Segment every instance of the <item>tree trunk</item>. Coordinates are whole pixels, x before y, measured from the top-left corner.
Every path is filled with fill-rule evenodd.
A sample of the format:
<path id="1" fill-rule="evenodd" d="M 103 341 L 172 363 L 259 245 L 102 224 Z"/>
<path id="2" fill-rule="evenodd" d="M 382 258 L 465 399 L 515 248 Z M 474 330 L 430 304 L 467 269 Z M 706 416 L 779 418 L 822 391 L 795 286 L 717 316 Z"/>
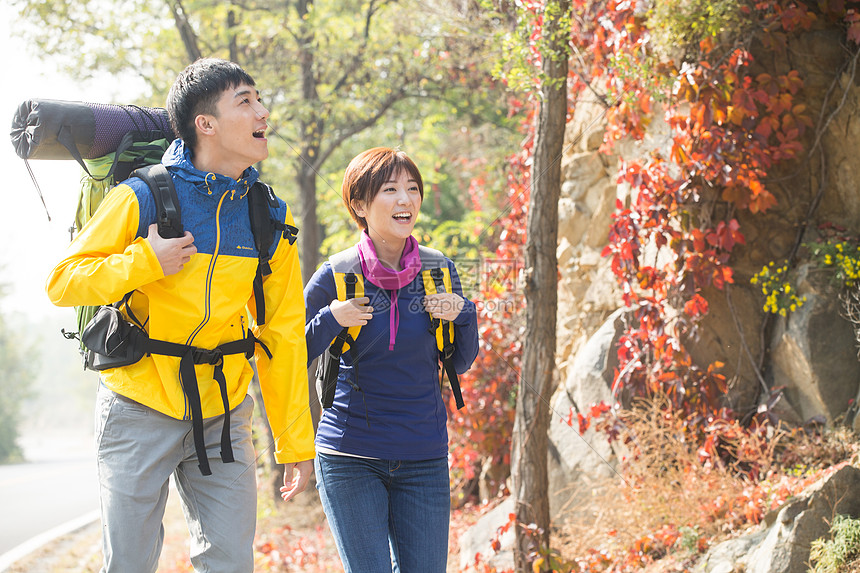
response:
<path id="1" fill-rule="evenodd" d="M 538 552 L 548 550 L 550 521 L 548 494 L 547 453 L 550 397 L 554 387 L 557 299 L 557 261 L 558 209 L 561 181 L 561 164 L 567 109 L 567 45 L 570 30 L 561 23 L 569 22 L 570 0 L 546 0 L 543 35 L 548 41 L 543 53 L 540 113 L 537 120 L 528 217 L 525 263 L 526 327 L 522 366 L 512 441 L 512 477 L 517 519 L 515 554 L 516 571 L 523 573 L 530 572 Z M 549 570 L 545 561 L 540 571 Z"/>
<path id="2" fill-rule="evenodd" d="M 230 9 L 228 13 L 227 18 L 227 29 L 229 36 L 228 46 L 229 60 L 238 63 L 239 54 L 238 51 L 237 37 L 234 29 L 237 25 L 236 14 L 235 10 Z"/>
<path id="3" fill-rule="evenodd" d="M 300 236 L 301 251 L 300 251 L 303 282 L 305 285 L 316 269 L 318 262 L 321 239 L 320 227 L 317 214 L 317 174 L 303 163 L 299 168 L 298 184 L 301 197 L 302 212 L 301 217 Z"/>
<path id="4" fill-rule="evenodd" d="M 314 30 L 306 24 L 309 12 L 313 7 L 313 0 L 302 0 L 296 4 L 299 20 L 303 23 L 299 35 L 299 55 L 301 74 L 303 108 L 309 110 L 300 120 L 301 147 L 298 160 L 297 179 L 302 207 L 300 240 L 301 248 L 300 252 L 303 280 L 305 285 L 317 267 L 321 240 L 320 226 L 317 215 L 316 179 L 318 175 L 315 166 L 319 161 L 320 147 L 323 133 L 322 122 L 317 111 L 319 106 L 318 81 L 315 73 L 314 44 Z"/>

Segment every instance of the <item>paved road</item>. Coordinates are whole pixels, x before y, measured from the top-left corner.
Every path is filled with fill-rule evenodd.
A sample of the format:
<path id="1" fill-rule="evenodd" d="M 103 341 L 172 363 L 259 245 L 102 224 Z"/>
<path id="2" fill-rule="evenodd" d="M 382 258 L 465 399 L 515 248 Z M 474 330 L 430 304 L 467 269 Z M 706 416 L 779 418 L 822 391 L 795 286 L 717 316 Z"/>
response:
<path id="1" fill-rule="evenodd" d="M 0 466 L 0 506 L 2 513 L 0 520 L 0 556 L 37 536 L 98 510 L 98 490 L 96 476 L 95 456 L 90 446 L 77 441 L 64 442 L 55 438 L 50 451 L 40 444 L 25 450 L 30 463 Z"/>

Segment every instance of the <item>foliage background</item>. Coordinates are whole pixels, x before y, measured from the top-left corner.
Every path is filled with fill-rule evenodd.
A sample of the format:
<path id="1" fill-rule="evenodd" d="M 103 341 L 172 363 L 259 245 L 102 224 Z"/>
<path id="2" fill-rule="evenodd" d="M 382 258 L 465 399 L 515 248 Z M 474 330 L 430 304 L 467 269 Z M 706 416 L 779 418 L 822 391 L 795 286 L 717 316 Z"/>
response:
<path id="1" fill-rule="evenodd" d="M 462 380 L 470 411 L 451 413 L 452 470 L 456 503 L 465 507 L 505 494 L 511 425 L 522 341 L 520 273 L 528 202 L 537 73 L 543 52 L 541 1 L 484 2 L 264 2 L 219 4 L 197 1 L 111 5 L 95 11 L 87 1 L 45 2 L 14 0 L 25 20 L 40 26 L 21 31 L 38 50 L 67 63 L 70 74 L 135 70 L 152 91 L 129 94 L 126 103 L 158 104 L 191 50 L 176 31 L 190 25 L 203 53 L 236 58 L 256 76 L 272 111 L 272 152 L 263 174 L 303 217 L 315 211 L 306 234 L 319 224 L 319 250 L 323 257 L 351 243 L 354 233 L 339 202 L 339 175 L 351 156 L 372 144 L 400 145 L 418 161 L 428 188 L 418 236 L 454 256 L 459 264 L 478 259 L 471 283 L 481 304 L 481 359 Z M 761 519 L 763 512 L 810 481 L 822 467 L 794 468 L 797 453 L 822 436 L 797 436 L 794 457 L 769 450 L 765 439 L 773 429 L 768 396 L 755 395 L 740 413 L 726 406 L 727 377 L 722 363 L 698 364 L 688 349 L 717 296 L 740 282 L 734 259 L 746 245 L 745 230 L 790 198 L 770 178 L 779 168 L 809 159 L 823 127 L 805 101 L 804 80 L 795 69 L 764 72 L 756 57 L 781 53 L 792 36 L 823 26 L 842 35 L 847 63 L 856 62 L 860 17 L 850 3 L 722 0 L 714 2 L 669 0 L 652 2 L 575 1 L 571 24 L 570 109 L 588 97 L 604 106 L 606 156 L 621 152 L 623 142 L 642 141 L 656 113 L 670 125 L 671 148 L 622 157 L 618 178 L 631 192 L 619 201 L 605 252 L 625 301 L 636 313 L 619 346 L 616 385 L 633 396 L 653 399 L 660 413 L 625 421 L 607 407 L 579 417 L 580 431 L 596 423 L 614 439 L 623 439 L 637 421 L 652 427 L 639 433 L 684 444 L 662 475 L 678 469 L 678 483 L 718 483 L 727 489 L 712 503 L 693 501 L 698 516 L 676 516 L 686 522 L 665 523 L 666 507 L 643 509 L 622 535 L 593 541 L 603 547 L 575 547 L 565 557 L 546 550 L 543 558 L 582 571 L 641 566 L 679 545 L 699 552 L 720 535 Z M 640 468 L 631 461 L 628 476 L 640 487 L 631 494 L 631 508 L 644 500 L 634 494 L 659 487 L 642 477 L 658 462 L 640 452 Z M 818 448 L 832 464 L 851 453 Z M 723 529 L 702 528 L 696 519 L 719 520 Z M 792 251 L 786 268 L 798 263 Z M 649 257 L 656 249 L 668 257 Z"/>

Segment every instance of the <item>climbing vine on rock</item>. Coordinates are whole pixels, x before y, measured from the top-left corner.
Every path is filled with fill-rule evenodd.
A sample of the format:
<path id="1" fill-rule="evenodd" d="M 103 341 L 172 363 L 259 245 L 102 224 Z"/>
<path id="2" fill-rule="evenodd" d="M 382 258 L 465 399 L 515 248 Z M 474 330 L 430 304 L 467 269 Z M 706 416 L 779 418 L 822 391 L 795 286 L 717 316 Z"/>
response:
<path id="1" fill-rule="evenodd" d="M 718 364 L 694 365 L 684 345 L 710 307 L 704 293 L 709 286 L 721 289 L 735 281 L 731 253 L 746 240 L 736 215 L 741 209 L 757 215 L 773 207 L 777 201 L 768 187 L 767 175 L 776 164 L 800 158 L 813 121 L 803 99 L 803 79 L 795 69 L 779 76 L 754 71 L 750 42 L 755 38 L 773 50 L 784 49 L 789 35 L 807 30 L 820 18 L 844 22 L 849 40 L 856 41 L 859 29 L 856 11 L 839 2 L 803 3 L 772 0 L 749 4 L 737 1 L 732 11 L 721 1 L 722 11 L 737 32 L 733 38 L 702 36 L 694 53 L 687 52 L 680 62 L 662 58 L 656 63 L 653 54 L 666 52 L 655 46 L 647 25 L 660 24 L 637 12 L 634 2 L 583 2 L 572 39 L 584 64 L 572 81 L 577 98 L 584 98 L 589 91 L 604 93 L 607 127 L 602 151 L 612 153 L 620 140 L 643 140 L 648 122 L 660 107 L 673 138 L 670 150 L 656 150 L 639 160 L 623 159 L 619 179 L 630 190 L 629 202 L 618 202 L 604 255 L 611 258 L 612 268 L 631 314 L 618 347 L 619 365 L 613 389 L 637 396 L 663 394 L 688 415 L 691 424 L 700 430 L 713 420 L 734 415 L 721 406 L 727 383 Z M 647 78 L 628 72 L 635 67 L 653 71 Z M 682 11 L 662 14 L 665 19 L 690 17 Z M 661 73 L 667 81 L 654 80 Z"/>
<path id="2" fill-rule="evenodd" d="M 776 204 L 767 176 L 776 165 L 801 158 L 808 145 L 814 121 L 803 99 L 803 79 L 796 70 L 774 75 L 758 71 L 750 46 L 753 39 L 768 50 L 783 50 L 791 35 L 805 31 L 821 19 L 842 24 L 847 42 L 860 41 L 860 16 L 838 0 L 809 3 L 770 0 L 759 2 L 721 0 L 717 9 L 709 2 L 666 2 L 663 10 L 641 11 L 637 2 L 619 0 L 575 0 L 571 22 L 572 59 L 569 86 L 571 110 L 586 100 L 603 105 L 606 125 L 602 153 L 622 153 L 621 141 L 640 141 L 636 160 L 622 155 L 618 179 L 629 191 L 628 198 L 617 203 L 604 256 L 608 257 L 629 311 L 626 327 L 617 349 L 619 364 L 613 384 L 615 396 L 664 396 L 686 417 L 688 430 L 706 446 L 720 441 L 706 434 L 720 431 L 716 420 L 734 420 L 735 414 L 723 406 L 727 382 L 720 363 L 695 365 L 685 345 L 709 310 L 708 289 L 722 289 L 736 281 L 731 255 L 747 241 L 737 215 L 743 210 L 753 215 L 766 212 Z M 478 407 L 462 412 L 451 411 L 452 468 L 461 485 L 475 481 L 486 464 L 505 467 L 516 377 L 521 346 L 515 315 L 498 309 L 500 301 L 523 303 L 511 292 L 491 287 L 480 292 L 482 356 L 463 380 L 464 391 Z M 522 149 L 510 159 L 505 205 L 492 227 L 494 257 L 499 260 L 518 261 L 524 243 L 533 100 L 512 98 L 511 112 L 523 115 L 526 137 Z M 505 44 L 506 63 L 496 71 L 509 86 L 523 94 L 535 85 L 540 64 L 541 21 L 539 0 L 525 0 L 516 4 L 517 31 Z M 641 154 L 650 122 L 661 114 L 672 138 L 669 146 Z M 688 36 L 680 50 L 658 45 L 654 29 L 689 29 L 692 21 L 699 32 Z M 576 415 L 581 428 L 587 428 L 592 418 L 606 417 L 613 409 L 597 408 Z M 474 196 L 486 196 L 477 182 L 469 192 Z M 487 7 L 501 9 L 505 2 L 486 0 Z"/>
<path id="3" fill-rule="evenodd" d="M 671 434 L 688 445 L 702 468 L 742 468 L 751 493 L 745 499 L 730 499 L 712 509 L 714 515 L 724 515 L 728 506 L 739 504 L 738 522 L 756 522 L 769 507 L 762 479 L 770 469 L 764 425 L 775 421 L 769 410 L 744 419 L 724 406 L 728 383 L 721 363 L 695 364 L 686 346 L 709 311 L 709 295 L 736 282 L 733 258 L 747 240 L 741 224 L 773 208 L 778 201 L 767 179 L 778 165 L 805 159 L 818 126 L 804 99 L 804 79 L 796 69 L 764 74 L 753 53 L 784 50 L 792 36 L 821 23 L 842 26 L 847 44 L 860 42 L 860 16 L 847 2 L 832 0 L 817 2 L 717 0 L 668 0 L 646 4 L 627 0 L 574 0 L 571 28 L 570 104 L 572 111 L 585 102 L 603 106 L 605 129 L 601 152 L 619 157 L 618 184 L 628 194 L 617 202 L 604 255 L 609 261 L 627 309 L 625 327 L 617 347 L 618 362 L 612 388 L 615 398 L 658 397 L 678 420 L 682 431 Z M 503 79 L 523 90 L 535 85 L 540 59 L 541 20 L 538 0 L 516 1 L 517 39 L 504 46 L 512 68 Z M 595 551 L 593 561 L 577 563 L 580 571 L 602 571 L 621 560 L 631 568 L 651 559 L 649 546 L 660 556 L 679 539 L 681 529 L 673 529 L 656 544 L 657 535 L 642 537 L 626 558 Z M 598 404 L 569 414 L 566 421 L 582 433 L 595 425 L 617 438 L 630 434 L 616 415 L 617 405 Z M 513 245 L 522 245 L 526 217 L 505 219 L 504 232 Z M 662 116 L 670 144 L 657 146 L 648 136 L 651 123 Z M 495 355 L 473 374 L 498 376 L 500 363 Z M 504 363 L 518 364 L 518 345 L 491 344 L 509 350 Z M 510 187 L 509 198 L 527 196 L 527 181 Z M 512 169 L 527 173 L 528 152 L 511 162 Z M 687 31 L 678 45 L 658 44 L 674 37 L 672 30 Z M 506 317 L 488 327 L 511 331 Z M 525 212 L 527 205 L 515 204 L 509 213 Z M 496 7 L 510 4 L 501 0 L 485 0 Z M 636 142 L 635 158 L 626 152 Z M 631 441 L 631 459 L 638 456 Z"/>

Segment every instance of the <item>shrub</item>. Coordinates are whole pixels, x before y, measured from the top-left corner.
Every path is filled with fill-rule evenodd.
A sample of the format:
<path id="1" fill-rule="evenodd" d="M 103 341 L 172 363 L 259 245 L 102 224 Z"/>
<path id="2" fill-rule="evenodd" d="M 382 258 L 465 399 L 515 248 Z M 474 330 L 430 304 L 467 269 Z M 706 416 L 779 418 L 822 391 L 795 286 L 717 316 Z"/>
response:
<path id="1" fill-rule="evenodd" d="M 662 398 L 636 400 L 629 410 L 605 410 L 599 420 L 592 420 L 596 427 L 617 432 L 616 439 L 624 444 L 629 453 L 618 466 L 620 479 L 582 488 L 576 497 L 577 506 L 568 511 L 569 521 L 560 525 L 554 544 L 564 559 L 576 561 L 580 571 L 627 571 L 672 556 L 675 560 L 691 561 L 715 542 L 762 521 L 767 513 L 775 510 L 826 474 L 843 466 L 857 451 L 857 439 L 847 428 L 825 431 L 820 427 L 790 429 L 765 423 L 745 428 L 735 421 L 713 419 L 705 429 L 703 442 L 680 411 L 672 408 L 670 399 Z"/>
<path id="2" fill-rule="evenodd" d="M 814 573 L 836 573 L 853 558 L 860 555 L 860 519 L 854 519 L 846 515 L 839 514 L 835 517 L 830 530 L 830 539 L 819 538 L 811 543 L 810 560 L 814 565 L 810 571 Z"/>

